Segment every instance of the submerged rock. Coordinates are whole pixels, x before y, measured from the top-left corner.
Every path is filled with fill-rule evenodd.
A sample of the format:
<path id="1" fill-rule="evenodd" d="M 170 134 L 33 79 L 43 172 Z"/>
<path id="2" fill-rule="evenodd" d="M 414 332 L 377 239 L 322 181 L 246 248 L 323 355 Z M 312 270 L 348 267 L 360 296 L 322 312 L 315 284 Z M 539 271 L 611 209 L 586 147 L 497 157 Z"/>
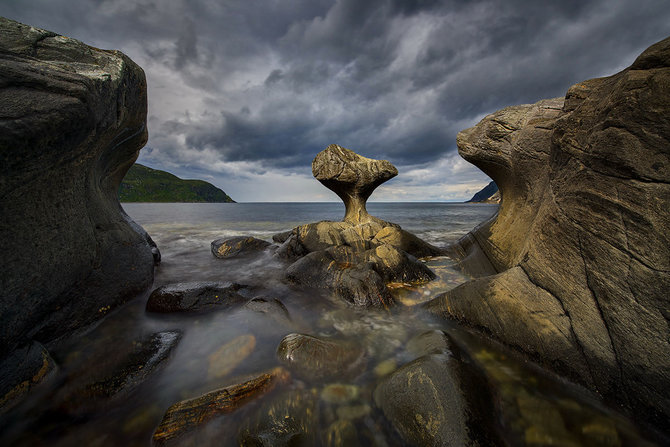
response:
<path id="1" fill-rule="evenodd" d="M 147 312 L 165 313 L 178 312 L 195 312 L 216 309 L 225 309 L 244 304 L 248 300 L 237 292 L 246 287 L 235 283 L 227 285 L 213 282 L 190 282 L 165 285 L 154 290 L 149 297 L 146 306 Z"/>
<path id="2" fill-rule="evenodd" d="M 365 350 L 353 343 L 337 340 L 320 338 L 308 335 L 294 333 L 286 336 L 280 343 L 277 349 L 277 356 L 280 361 L 290 367 L 296 374 L 308 379 L 323 380 L 334 378 L 340 378 L 353 377 L 361 373 L 366 363 Z"/>
<path id="3" fill-rule="evenodd" d="M 205 423 L 218 415 L 230 413 L 241 407 L 247 403 L 273 390 L 277 385 L 288 382 L 291 376 L 284 368 L 275 368 L 248 381 L 216 390 L 196 398 L 179 402 L 169 407 L 162 420 L 153 435 L 154 444 L 161 445 Z"/>
<path id="4" fill-rule="evenodd" d="M 259 253 L 271 246 L 269 242 L 252 237 L 241 236 L 228 239 L 219 239 L 212 242 L 211 247 L 212 254 L 216 257 L 222 259 Z"/>
<path id="5" fill-rule="evenodd" d="M 550 368 L 598 391 L 609 401 L 629 408 L 641 418 L 667 430 L 670 416 L 670 295 L 670 154 L 667 149 L 670 138 L 670 38 L 649 47 L 630 67 L 610 77 L 589 80 L 572 86 L 564 98 L 541 101 L 535 104 L 509 107 L 484 118 L 479 124 L 458 134 L 459 153 L 490 176 L 500 188 L 503 199 L 498 215 L 462 240 L 452 251 L 462 259 L 463 266 L 481 277 L 443 295 L 427 306 L 434 312 L 480 328 L 502 342 L 534 357 Z"/>
<path id="6" fill-rule="evenodd" d="M 209 367 L 208 368 L 208 378 L 221 378 L 226 376 L 232 371 L 245 359 L 252 353 L 256 345 L 256 338 L 250 334 L 246 334 L 237 337 L 224 345 L 208 356 Z"/>
<path id="7" fill-rule="evenodd" d="M 308 446 L 317 445 L 317 432 L 318 420 L 317 407 L 318 397 L 315 391 L 311 390 L 296 389 L 291 390 L 276 397 L 271 401 L 267 403 L 240 429 L 238 437 L 238 445 L 245 446 L 263 446 L 267 447 L 296 446 Z"/>
<path id="8" fill-rule="evenodd" d="M 0 364 L 0 414 L 7 411 L 35 386 L 46 380 L 57 370 L 57 366 L 46 349 L 40 343 L 34 342 L 29 346 L 15 351 Z"/>
<path id="9" fill-rule="evenodd" d="M 389 162 L 385 160 L 375 160 L 360 156 L 352 151 L 332 144 L 316 156 L 312 163 L 312 171 L 315 178 L 338 195 L 344 202 L 346 209 L 344 221 L 358 224 L 378 220 L 367 213 L 366 206 L 366 201 L 375 189 L 380 185 L 398 174 L 397 169 Z"/>
<path id="10" fill-rule="evenodd" d="M 2 114 L 0 118 L 0 245 L 3 251 L 0 280 L 0 359 L 34 339 L 46 344 L 98 320 L 109 311 L 146 290 L 153 281 L 154 255 L 145 234 L 139 234 L 121 210 L 117 197 L 119 184 L 147 139 L 146 120 L 147 92 L 144 71 L 120 51 L 99 50 L 73 39 L 0 17 L 0 66 Z"/>
<path id="11" fill-rule="evenodd" d="M 412 445 L 431 446 L 474 446 L 501 445 L 495 430 L 495 419 L 493 415 L 493 403 L 484 376 L 478 371 L 473 369 L 472 365 L 449 353 L 450 343 L 445 334 L 438 331 L 431 331 L 413 340 L 419 352 L 431 352 L 401 367 L 381 381 L 374 392 L 374 399 L 376 404 L 406 442 Z"/>
<path id="12" fill-rule="evenodd" d="M 131 346 L 118 348 L 120 352 L 108 353 L 95 359 L 95 362 L 87 362 L 82 369 L 71 376 L 69 382 L 83 382 L 87 383 L 82 387 L 73 387 L 65 386 L 57 399 L 62 407 L 71 412 L 77 412 L 86 411 L 101 406 L 100 401 L 106 401 L 110 399 L 125 396 L 147 379 L 167 360 L 181 338 L 181 331 L 165 331 L 149 335 L 140 340 L 133 342 Z"/>

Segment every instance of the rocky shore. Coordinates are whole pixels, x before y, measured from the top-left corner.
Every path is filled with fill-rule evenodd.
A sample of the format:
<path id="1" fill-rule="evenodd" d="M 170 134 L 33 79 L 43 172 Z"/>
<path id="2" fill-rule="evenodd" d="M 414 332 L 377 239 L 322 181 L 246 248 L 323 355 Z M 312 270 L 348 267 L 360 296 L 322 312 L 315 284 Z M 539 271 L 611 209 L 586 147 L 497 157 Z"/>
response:
<path id="1" fill-rule="evenodd" d="M 397 225 L 370 215 L 365 204 L 375 188 L 399 173 L 389 161 L 368 159 L 334 143 L 315 156 L 312 175 L 341 198 L 346 208 L 343 220 L 308 223 L 275 235 L 272 242 L 249 237 L 213 240 L 210 251 L 218 264 L 270 259 L 280 265 L 278 277 L 249 283 L 197 282 L 166 284 L 149 291 L 160 252 L 147 233 L 122 212 L 117 199 L 118 185 L 146 140 L 146 86 L 142 70 L 120 52 L 96 49 L 65 37 L 0 18 L 0 93 L 6 106 L 0 119 L 2 244 L 0 373 L 0 442 L 34 445 L 46 442 L 118 445 L 140 439 L 158 445 L 469 445 L 633 445 L 646 437 L 595 403 L 581 405 L 573 398 L 539 398 L 519 377 L 529 375 L 529 382 L 548 381 L 546 373 L 528 373 L 519 366 L 529 359 L 593 391 L 635 415 L 639 422 L 670 433 L 670 339 L 668 301 L 670 283 L 670 38 L 651 47 L 622 73 L 574 85 L 565 97 L 503 109 L 458 135 L 460 155 L 483 169 L 499 186 L 503 200 L 498 214 L 450 248 L 435 247 Z M 429 262 L 449 254 L 474 278 L 420 306 L 398 302 L 398 290 L 418 288 L 437 278 Z M 126 326 L 105 325 L 103 317 L 130 299 L 143 297 L 136 309 L 143 319 Z M 172 366 L 172 375 L 161 378 L 161 371 Z M 523 358 L 511 368 L 508 357 Z M 438 322 L 424 310 L 449 320 Z"/>

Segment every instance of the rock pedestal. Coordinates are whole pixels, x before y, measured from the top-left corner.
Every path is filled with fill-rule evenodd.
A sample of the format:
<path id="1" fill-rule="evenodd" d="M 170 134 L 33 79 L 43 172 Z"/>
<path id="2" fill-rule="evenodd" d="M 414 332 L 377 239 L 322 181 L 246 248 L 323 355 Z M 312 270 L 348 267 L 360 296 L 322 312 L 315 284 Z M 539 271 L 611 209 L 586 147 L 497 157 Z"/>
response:
<path id="1" fill-rule="evenodd" d="M 356 224 L 367 223 L 376 219 L 369 215 L 366 209 L 366 201 L 377 187 L 398 174 L 397 170 L 389 161 L 370 159 L 359 155 L 352 151 L 337 145 L 331 144 L 316 156 L 312 163 L 312 171 L 315 178 L 338 195 L 343 200 L 346 209 L 344 221 Z"/>

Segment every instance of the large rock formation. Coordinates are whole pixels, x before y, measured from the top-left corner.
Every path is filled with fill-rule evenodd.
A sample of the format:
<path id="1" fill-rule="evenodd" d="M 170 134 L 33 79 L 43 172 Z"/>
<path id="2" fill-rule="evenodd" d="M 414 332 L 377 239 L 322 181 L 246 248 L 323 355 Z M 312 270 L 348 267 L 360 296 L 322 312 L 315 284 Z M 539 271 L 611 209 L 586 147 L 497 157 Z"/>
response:
<path id="1" fill-rule="evenodd" d="M 312 165 L 312 171 L 315 178 L 338 195 L 343 200 L 346 209 L 344 221 L 356 224 L 367 223 L 376 219 L 368 214 L 366 207 L 366 201 L 377 187 L 398 174 L 397 170 L 389 161 L 370 159 L 359 155 L 352 151 L 334 144 L 332 144 L 315 156 Z"/>
<path id="2" fill-rule="evenodd" d="M 100 318 L 110 310 L 144 290 L 152 281 L 154 261 L 146 233 L 142 235 L 122 211 L 117 199 L 118 186 L 146 140 L 146 85 L 143 70 L 120 52 L 100 50 L 57 34 L 0 18 L 0 200 L 0 239 L 2 246 L 0 285 L 0 358 L 34 340 L 44 344 Z"/>
<path id="3" fill-rule="evenodd" d="M 429 304 L 431 311 L 466 322 L 603 394 L 607 399 L 635 410 L 637 415 L 667 429 L 670 416 L 670 150 L 670 38 L 651 46 L 628 68 L 612 76 L 579 83 L 570 88 L 566 97 L 506 108 L 484 118 L 478 125 L 458 134 L 459 153 L 489 175 L 501 189 L 503 200 L 498 216 L 473 231 L 454 248 L 465 266 L 482 276 L 445 294 Z"/>

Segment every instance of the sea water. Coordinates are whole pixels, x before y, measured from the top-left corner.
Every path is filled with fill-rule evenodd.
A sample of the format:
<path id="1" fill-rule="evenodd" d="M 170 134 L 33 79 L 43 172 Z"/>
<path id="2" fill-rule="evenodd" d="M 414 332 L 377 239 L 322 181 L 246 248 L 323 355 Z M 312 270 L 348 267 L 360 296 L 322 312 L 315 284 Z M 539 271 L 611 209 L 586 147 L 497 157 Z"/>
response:
<path id="1" fill-rule="evenodd" d="M 290 332 L 356 340 L 366 352 L 366 370 L 355 378 L 323 382 L 297 378 L 287 386 L 312 393 L 318 400 L 318 414 L 306 429 L 321 441 L 329 427 L 343 419 L 354 424 L 360 445 L 404 445 L 402 440 L 374 403 L 372 393 L 383 376 L 413 359 L 404 348 L 413 336 L 435 329 L 445 331 L 486 375 L 496 404 L 496 425 L 508 445 L 654 445 L 664 442 L 647 432 L 643 433 L 628 418 L 601 404 L 597 396 L 545 371 L 477 333 L 450 322 L 433 318 L 420 311 L 420 304 L 470 279 L 446 256 L 423 260 L 439 277 L 428 284 L 394 284 L 393 293 L 399 306 L 391 311 L 356 309 L 295 292 L 281 280 L 285 263 L 268 254 L 253 258 L 222 260 L 211 256 L 210 245 L 213 240 L 247 235 L 270 241 L 273 235 L 310 222 L 341 219 L 345 210 L 341 203 L 160 204 L 122 204 L 127 213 L 148 231 L 162 252 L 162 263 L 157 267 L 154 287 L 183 281 L 214 281 L 226 283 L 262 284 L 265 291 L 285 304 L 290 316 L 290 324 L 244 308 L 193 315 L 158 315 L 145 313 L 146 294 L 119 308 L 93 329 L 53 348 L 52 353 L 60 367 L 56 377 L 41 386 L 23 403 L 8 414 L 1 425 L 0 443 L 11 445 L 150 445 L 153 433 L 169 405 L 236 383 L 280 365 L 275 352 L 281 339 Z M 171 330 L 181 331 L 183 337 L 163 367 L 127 395 L 96 408 L 70 413 L 53 403 L 59 388 L 77 381 L 83 371 L 96 368 L 91 359 L 127 346 L 150 333 Z M 368 203 L 369 213 L 397 224 L 435 246 L 447 246 L 496 213 L 498 205 L 438 203 Z M 238 429 L 256 418 L 261 408 L 279 397 L 270 394 L 235 411 L 216 418 L 175 441 L 174 445 L 236 445 Z M 252 349 L 228 354 L 221 374 L 212 374 L 212 363 L 223 345 L 235 344 L 237 340 L 253 340 Z M 354 387 L 356 397 L 346 402 L 333 402 L 324 397 L 332 386 Z"/>

